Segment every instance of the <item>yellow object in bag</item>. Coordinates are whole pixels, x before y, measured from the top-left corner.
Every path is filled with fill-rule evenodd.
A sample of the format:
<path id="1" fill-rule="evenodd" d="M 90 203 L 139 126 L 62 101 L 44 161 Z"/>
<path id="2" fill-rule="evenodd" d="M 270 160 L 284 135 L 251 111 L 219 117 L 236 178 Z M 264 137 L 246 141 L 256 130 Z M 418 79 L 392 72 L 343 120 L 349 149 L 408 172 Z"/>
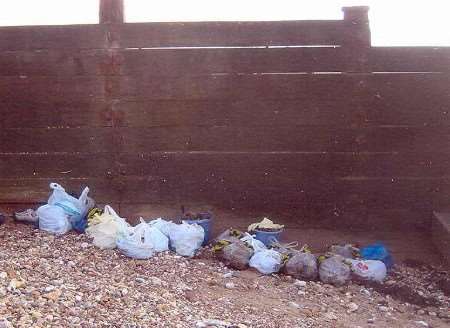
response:
<path id="1" fill-rule="evenodd" d="M 130 226 L 125 219 L 118 216 L 111 206 L 106 205 L 104 211 L 101 215 L 95 214 L 91 220 L 90 220 L 88 228 L 86 229 L 86 233 L 93 238 L 93 244 L 98 247 L 102 249 L 112 249 L 116 247 L 116 243 L 117 239 L 120 235 L 125 233 Z"/>

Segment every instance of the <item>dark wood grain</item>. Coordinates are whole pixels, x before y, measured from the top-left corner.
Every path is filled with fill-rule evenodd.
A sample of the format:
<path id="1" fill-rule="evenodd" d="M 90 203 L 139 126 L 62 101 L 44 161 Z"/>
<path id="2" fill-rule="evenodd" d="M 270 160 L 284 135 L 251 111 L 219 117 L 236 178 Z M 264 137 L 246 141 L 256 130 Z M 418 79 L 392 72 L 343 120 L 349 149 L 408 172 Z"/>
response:
<path id="1" fill-rule="evenodd" d="M 102 178 L 75 178 L 71 179 L 65 178 L 32 178 L 34 179 L 0 178 L 0 203 L 43 203 L 47 201 L 51 191 L 48 185 L 52 182 L 56 182 L 62 185 L 67 191 L 74 192 L 79 194 L 85 186 L 89 186 L 90 190 L 90 194 L 97 202 L 105 204 L 111 203 L 119 200 L 120 196 L 117 187 L 113 181 L 106 180 Z"/>
<path id="2" fill-rule="evenodd" d="M 66 26 L 32 26 L 10 27 L 0 27 L 0 51 L 25 50 L 56 49 L 92 49 L 105 48 L 107 45 L 107 36 L 105 28 L 100 25 L 68 25 Z"/>
<path id="3" fill-rule="evenodd" d="M 0 170 L 2 173 L 2 178 L 15 178 L 19 179 L 46 178 L 56 179 L 79 178 L 101 178 L 108 179 L 113 177 L 115 166 L 113 155 L 112 153 L 65 153 L 61 154 L 57 153 L 44 153 L 40 154 L 32 153 L 14 153 L 10 154 L 0 154 Z"/>
<path id="4" fill-rule="evenodd" d="M 450 47 L 441 47 L 437 48 L 431 47 L 375 47 L 370 49 L 369 56 L 369 60 L 367 64 L 369 70 L 376 72 L 450 72 Z"/>
<path id="5" fill-rule="evenodd" d="M 0 99 L 2 102 L 25 101 L 46 101 L 50 99 L 55 100 L 74 101 L 98 99 L 105 99 L 105 85 L 102 77 L 67 77 L 62 78 L 37 76 L 33 77 L 23 76 L 15 76 L 13 77 L 0 77 Z"/>
<path id="6" fill-rule="evenodd" d="M 3 128 L 24 128 L 71 127 L 103 127 L 112 126 L 113 118 L 111 114 L 111 106 L 106 101 L 96 100 L 90 100 L 86 97 L 81 97 L 77 100 L 63 99 L 59 99 L 55 96 L 44 100 L 38 98 L 30 99 L 18 97 L 16 99 L 0 100 L 0 115 L 2 118 L 0 125 Z"/>
<path id="7" fill-rule="evenodd" d="M 277 22 L 197 22 L 175 23 L 129 23 L 121 26 L 119 31 L 122 46 L 132 48 L 206 46 L 262 46 L 327 45 L 340 45 L 346 30 L 342 21 L 281 21 Z"/>
<path id="8" fill-rule="evenodd" d="M 22 152 L 29 153 L 41 152 L 50 153 L 54 152 L 71 153 L 75 152 L 92 153 L 94 157 L 96 153 L 109 152 L 113 150 L 113 139 L 115 135 L 112 128 L 73 128 L 60 127 L 56 128 L 5 128 L 0 131 L 0 136 L 2 141 L 0 144 L 0 153 L 18 153 Z"/>
<path id="9" fill-rule="evenodd" d="M 349 126 L 361 123 L 361 116 L 357 107 L 357 99 L 349 97 L 343 97 L 335 100 L 314 100 L 310 99 L 288 100 L 282 100 L 249 99 L 239 100 L 232 99 L 214 100 L 207 99 L 201 100 L 145 100 L 139 101 L 125 100 L 114 103 L 113 107 L 118 119 L 117 125 L 127 127 L 153 127 L 194 126 L 241 126 L 245 127 L 258 126 L 282 126 L 286 125 L 307 126 L 334 126 L 338 125 Z"/>
<path id="10" fill-rule="evenodd" d="M 337 72 L 346 71 L 350 60 L 349 54 L 340 48 L 325 47 L 323 48 L 233 48 L 211 49 L 147 49 L 123 50 L 116 55 L 121 64 L 121 74 L 126 75 L 144 72 L 149 75 L 162 76 L 199 75 L 218 73 L 271 73 L 282 72 L 286 73 L 299 72 Z"/>
<path id="11" fill-rule="evenodd" d="M 208 127 L 196 126 L 145 128 L 116 128 L 117 133 L 121 136 L 121 152 L 179 151 L 305 151 L 309 152 L 350 151 L 356 147 L 353 143 L 354 137 L 351 130 L 330 128 L 287 126 L 244 127 L 236 126 L 216 126 Z"/>
<path id="12" fill-rule="evenodd" d="M 0 76 L 56 76 L 64 78 L 82 75 L 104 75 L 108 74 L 108 69 L 112 61 L 112 55 L 106 50 L 92 50 L 55 49 L 51 50 L 5 51 L 0 52 Z"/>
<path id="13" fill-rule="evenodd" d="M 124 76 L 121 80 L 120 95 L 122 99 L 204 99 L 225 99 L 229 100 L 252 99 L 294 99 L 331 100 L 356 96 L 360 92 L 359 85 L 362 78 L 358 75 L 329 74 L 323 75 L 293 74 L 233 75 L 195 76 L 162 77 L 157 79 L 143 72 L 129 76 Z"/>

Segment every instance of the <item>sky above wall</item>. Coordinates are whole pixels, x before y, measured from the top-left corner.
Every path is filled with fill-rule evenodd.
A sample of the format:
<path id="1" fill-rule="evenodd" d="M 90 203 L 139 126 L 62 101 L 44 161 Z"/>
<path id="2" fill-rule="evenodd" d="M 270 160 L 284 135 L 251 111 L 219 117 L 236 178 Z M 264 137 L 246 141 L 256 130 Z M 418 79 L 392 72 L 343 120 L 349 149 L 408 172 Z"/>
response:
<path id="1" fill-rule="evenodd" d="M 369 16 L 372 34 L 372 45 L 377 46 L 450 46 L 450 0 L 313 0 L 178 0 L 126 0 L 126 22 L 165 21 L 219 21 L 242 20 L 293 20 L 326 19 L 342 19 L 343 15 L 341 10 L 341 6 L 362 5 L 370 6 Z M 98 0 L 0 0 L 0 25 L 6 26 L 19 25 L 41 25 L 98 23 Z"/>

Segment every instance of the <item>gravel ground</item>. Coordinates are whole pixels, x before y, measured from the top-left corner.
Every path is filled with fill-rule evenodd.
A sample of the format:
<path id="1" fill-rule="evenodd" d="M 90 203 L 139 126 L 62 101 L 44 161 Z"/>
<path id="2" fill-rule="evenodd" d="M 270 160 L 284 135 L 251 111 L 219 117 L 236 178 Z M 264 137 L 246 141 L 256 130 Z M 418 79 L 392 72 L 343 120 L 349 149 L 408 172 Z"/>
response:
<path id="1" fill-rule="evenodd" d="M 301 282 L 284 275 L 262 276 L 252 270 L 233 272 L 212 257 L 210 250 L 204 249 L 195 259 L 185 259 L 170 253 L 163 253 L 149 260 L 138 261 L 126 258 L 115 250 L 100 250 L 92 246 L 86 236 L 71 233 L 57 238 L 26 225 L 8 223 L 0 227 L 1 248 L 0 257 L 0 327 L 248 327 L 449 327 L 450 321 L 448 289 L 448 272 L 429 266 L 397 266 L 383 286 L 365 286 L 354 284 L 339 288 L 316 282 Z"/>

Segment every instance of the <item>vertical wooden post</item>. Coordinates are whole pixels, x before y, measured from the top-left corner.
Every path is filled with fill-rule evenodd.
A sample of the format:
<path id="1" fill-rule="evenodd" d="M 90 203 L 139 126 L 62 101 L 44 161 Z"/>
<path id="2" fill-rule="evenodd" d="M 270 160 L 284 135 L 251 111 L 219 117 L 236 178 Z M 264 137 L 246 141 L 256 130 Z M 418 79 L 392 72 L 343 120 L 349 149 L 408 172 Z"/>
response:
<path id="1" fill-rule="evenodd" d="M 112 129 L 111 138 L 112 150 L 111 155 L 113 166 L 108 174 L 108 178 L 111 188 L 117 191 L 118 195 L 119 209 L 123 201 L 124 183 L 125 178 L 121 175 L 120 152 L 122 148 L 122 136 L 117 128 L 120 124 L 123 113 L 120 108 L 121 66 L 122 51 L 120 41 L 120 31 L 124 22 L 124 0 L 100 0 L 99 17 L 99 22 L 102 26 L 105 33 L 105 40 L 107 45 L 103 79 L 104 81 L 104 87 L 106 111 L 106 115 L 109 119 L 108 125 Z"/>
<path id="2" fill-rule="evenodd" d="M 100 24 L 119 24 L 124 23 L 124 0 L 100 0 L 99 20 Z"/>

